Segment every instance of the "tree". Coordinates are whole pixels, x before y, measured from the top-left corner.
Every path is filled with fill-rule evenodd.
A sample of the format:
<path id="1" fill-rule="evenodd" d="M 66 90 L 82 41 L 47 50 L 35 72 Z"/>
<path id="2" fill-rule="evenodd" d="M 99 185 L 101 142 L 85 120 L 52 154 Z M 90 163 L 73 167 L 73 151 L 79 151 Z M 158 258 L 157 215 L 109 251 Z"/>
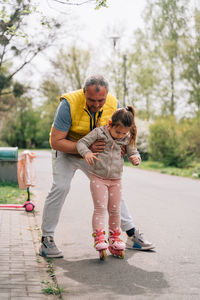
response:
<path id="1" fill-rule="evenodd" d="M 7 115 L 7 119 L 4 120 L 2 132 L 2 141 L 3 141 L 10 146 L 17 146 L 21 148 L 31 148 L 37 146 L 37 137 L 36 139 L 38 128 L 37 130 L 38 121 L 40 117 L 39 113 L 33 109 L 32 102 L 33 101 L 29 98 L 22 97 L 17 99 L 16 106 L 12 108 L 12 111 Z M 15 115 L 15 118 L 12 116 Z"/>
<path id="2" fill-rule="evenodd" d="M 74 45 L 73 45 L 66 51 L 60 50 L 58 54 L 56 59 L 51 61 L 51 63 L 54 69 L 54 78 L 55 78 L 58 85 L 62 90 L 74 90 L 82 88 L 84 80 L 85 80 L 90 64 L 90 54 L 88 50 L 84 50 L 80 48 L 78 48 Z M 59 74 L 59 80 L 57 80 L 58 76 Z"/>
<path id="3" fill-rule="evenodd" d="M 189 104 L 193 103 L 195 106 L 197 110 L 197 114 L 200 118 L 200 10 L 197 8 L 195 8 L 194 15 L 194 21 L 195 21 L 193 33 L 190 37 L 184 40 L 184 43 L 182 49 L 182 64 L 183 68 L 181 74 L 181 78 L 185 80 L 185 83 L 187 87 L 187 91 L 189 92 Z"/>
<path id="4" fill-rule="evenodd" d="M 15 98 L 21 96 L 26 90 L 23 84 L 14 80 L 15 75 L 18 73 L 38 55 L 42 51 L 52 44 L 52 43 L 55 38 L 55 29 L 60 25 L 53 20 L 49 20 L 44 16 L 38 16 L 40 15 L 35 6 L 33 6 L 31 0 L 8 0 L 3 2 L 0 12 L 1 17 L 0 28 L 0 46 L 1 44 L 0 53 L 0 111 L 8 111 L 16 100 Z M 29 30 L 28 24 L 31 21 L 41 25 L 40 30 L 37 29 L 37 36 Z M 51 30 L 53 26 L 54 30 Z M 4 100 L 6 95 L 6 101 Z"/>
<path id="5" fill-rule="evenodd" d="M 40 118 L 38 121 L 38 127 L 39 129 L 37 134 L 37 138 L 38 144 L 42 145 L 44 143 L 48 144 L 49 137 L 49 133 L 52 125 L 56 109 L 58 107 L 59 103 L 59 96 L 62 94 L 61 89 L 59 86 L 59 82 L 60 81 L 56 82 L 56 77 L 51 76 L 43 81 L 41 88 L 42 97 L 44 100 L 42 104 L 38 109 L 40 113 Z"/>
<path id="6" fill-rule="evenodd" d="M 119 52 L 114 49 L 114 52 L 105 65 L 104 69 L 104 73 L 108 75 L 107 76 L 109 79 L 109 85 L 112 89 L 112 90 L 116 97 L 123 106 L 123 89 L 124 91 L 123 82 L 123 63 L 122 58 L 120 52 Z"/>
<path id="7" fill-rule="evenodd" d="M 136 107 L 139 102 L 138 110 L 140 117 L 149 121 L 153 117 L 154 113 L 156 100 L 155 89 L 159 82 L 159 70 L 156 64 L 156 57 L 155 53 L 151 50 L 150 42 L 148 38 L 147 33 L 142 32 L 141 30 L 137 30 L 135 33 L 136 40 L 135 41 L 129 55 L 130 59 L 130 64 L 129 68 L 130 76 L 132 84 L 130 84 L 130 89 L 132 96 L 132 104 L 136 105 Z M 145 107 L 142 109 L 141 107 Z"/>
<path id="8" fill-rule="evenodd" d="M 107 0 L 74 0 L 76 1 L 70 0 L 72 1 L 68 0 L 54 0 L 54 2 L 56 2 L 60 4 L 71 5 L 78 6 L 88 3 L 95 3 L 95 9 L 100 9 L 102 7 L 107 7 Z"/>
<path id="9" fill-rule="evenodd" d="M 79 89 L 81 89 L 85 80 L 88 70 L 90 66 L 90 55 L 89 51 L 78 48 L 74 45 L 69 48 L 69 50 L 65 52 L 62 50 L 60 50 L 56 58 L 51 61 L 52 70 L 50 75 L 47 74 L 44 79 L 41 86 L 41 92 L 43 96 L 47 99 L 44 102 L 45 107 L 52 106 L 55 114 L 55 108 L 57 105 L 57 103 L 55 107 L 55 99 L 58 99 L 61 94 L 68 91 Z"/>
<path id="10" fill-rule="evenodd" d="M 151 39 L 154 46 L 154 50 L 157 55 L 158 60 L 157 62 L 162 70 L 162 80 L 159 85 L 162 85 L 162 98 L 164 102 L 163 108 L 163 112 L 170 113 L 168 114 L 174 115 L 176 107 L 176 102 L 177 96 L 175 83 L 177 82 L 178 76 L 178 70 L 180 59 L 180 45 L 182 40 L 185 36 L 187 31 L 187 20 L 186 9 L 188 6 L 188 1 L 184 0 L 159 0 L 155 2 L 149 2 L 146 12 L 145 19 L 150 27 L 151 29 Z"/>

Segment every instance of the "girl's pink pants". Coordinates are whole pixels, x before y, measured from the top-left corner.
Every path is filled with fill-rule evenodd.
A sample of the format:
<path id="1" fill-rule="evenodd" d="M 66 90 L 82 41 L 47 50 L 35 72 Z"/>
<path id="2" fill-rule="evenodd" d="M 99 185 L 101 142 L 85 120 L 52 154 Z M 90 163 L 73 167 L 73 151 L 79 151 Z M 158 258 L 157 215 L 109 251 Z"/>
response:
<path id="1" fill-rule="evenodd" d="M 92 222 L 93 230 L 94 231 L 97 229 L 105 229 L 105 221 L 106 211 L 108 211 L 109 217 L 109 229 L 113 230 L 120 229 L 120 212 L 121 190 L 121 179 L 106 179 L 100 178 L 93 174 L 91 174 L 90 181 L 90 185 L 91 193 L 93 198 L 94 206 L 94 210 Z"/>

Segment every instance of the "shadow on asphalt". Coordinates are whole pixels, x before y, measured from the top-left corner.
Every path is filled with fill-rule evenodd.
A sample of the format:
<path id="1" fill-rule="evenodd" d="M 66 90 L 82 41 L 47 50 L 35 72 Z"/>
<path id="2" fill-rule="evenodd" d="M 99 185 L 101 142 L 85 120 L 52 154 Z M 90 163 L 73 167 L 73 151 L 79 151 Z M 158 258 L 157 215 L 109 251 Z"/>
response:
<path id="1" fill-rule="evenodd" d="M 87 259 L 68 261 L 65 259 L 54 260 L 54 264 L 63 270 L 64 276 L 65 276 L 75 281 L 87 286 L 87 294 L 95 292 L 100 294 L 103 288 L 104 293 L 112 293 L 118 295 L 128 295 L 161 294 L 163 289 L 170 287 L 164 278 L 163 273 L 155 271 L 146 271 L 128 263 L 128 261 L 131 257 L 131 263 L 134 264 L 133 257 L 135 251 L 126 251 L 125 258 L 124 260 L 109 255 L 105 261 L 101 261 L 98 259 Z"/>

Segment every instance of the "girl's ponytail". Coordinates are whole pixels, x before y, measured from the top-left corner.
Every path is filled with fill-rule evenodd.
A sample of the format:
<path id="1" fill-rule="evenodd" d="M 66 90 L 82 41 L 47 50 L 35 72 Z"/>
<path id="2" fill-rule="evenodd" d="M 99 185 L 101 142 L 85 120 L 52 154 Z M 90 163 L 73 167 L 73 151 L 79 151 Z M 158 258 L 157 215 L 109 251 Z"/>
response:
<path id="1" fill-rule="evenodd" d="M 126 111 L 130 112 L 133 116 L 132 124 L 130 130 L 130 144 L 131 144 L 135 147 L 136 147 L 136 143 L 137 129 L 135 122 L 135 108 L 134 110 L 133 106 L 127 105 L 125 109 L 126 109 Z"/>

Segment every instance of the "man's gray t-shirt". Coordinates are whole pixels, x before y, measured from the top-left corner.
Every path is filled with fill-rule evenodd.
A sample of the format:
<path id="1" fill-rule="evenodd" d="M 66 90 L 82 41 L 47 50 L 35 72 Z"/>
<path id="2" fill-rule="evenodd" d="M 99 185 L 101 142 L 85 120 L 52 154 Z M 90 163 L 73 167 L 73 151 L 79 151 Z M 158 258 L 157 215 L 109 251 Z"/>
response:
<path id="1" fill-rule="evenodd" d="M 72 122 L 71 115 L 70 106 L 67 100 L 65 99 L 63 99 L 59 105 L 56 111 L 53 125 L 56 129 L 64 132 L 68 132 L 71 126 Z M 94 120 L 95 118 L 95 114 L 96 113 L 90 112 L 93 118 Z M 119 109 L 119 100 L 117 106 Z"/>
<path id="2" fill-rule="evenodd" d="M 65 132 L 69 131 L 72 122 L 71 117 L 70 105 L 66 99 L 63 99 L 60 103 L 56 111 L 53 125 L 55 129 Z"/>

